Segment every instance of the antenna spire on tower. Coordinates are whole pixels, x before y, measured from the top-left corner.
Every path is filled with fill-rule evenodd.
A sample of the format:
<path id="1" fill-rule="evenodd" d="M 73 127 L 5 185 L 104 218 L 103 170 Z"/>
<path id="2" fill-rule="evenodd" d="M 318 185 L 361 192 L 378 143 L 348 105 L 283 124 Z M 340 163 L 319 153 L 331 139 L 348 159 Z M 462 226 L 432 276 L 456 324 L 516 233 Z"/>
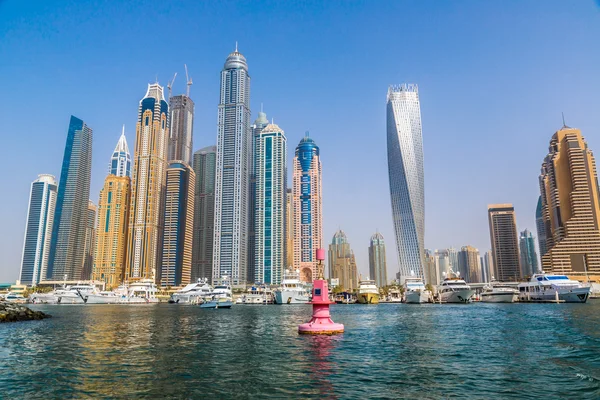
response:
<path id="1" fill-rule="evenodd" d="M 238 43 L 236 40 L 235 45 L 235 52 L 238 52 Z"/>
<path id="2" fill-rule="evenodd" d="M 563 128 L 566 128 L 567 127 L 565 121 L 564 112 L 561 112 L 562 116 Z"/>

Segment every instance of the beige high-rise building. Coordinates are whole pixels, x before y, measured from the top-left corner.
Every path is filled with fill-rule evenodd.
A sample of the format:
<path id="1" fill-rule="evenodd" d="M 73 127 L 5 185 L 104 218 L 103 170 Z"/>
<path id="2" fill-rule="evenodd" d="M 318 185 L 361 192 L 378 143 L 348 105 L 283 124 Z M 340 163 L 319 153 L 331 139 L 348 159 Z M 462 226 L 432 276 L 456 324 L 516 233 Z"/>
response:
<path id="1" fill-rule="evenodd" d="M 358 276 L 356 263 L 354 254 L 350 247 L 346 235 L 342 230 L 338 230 L 335 234 L 329 247 L 328 261 L 329 269 L 329 277 L 335 279 L 339 279 L 339 286 L 343 288 L 346 291 L 353 291 L 358 288 Z"/>
<path id="2" fill-rule="evenodd" d="M 519 280 L 522 276 L 518 243 L 518 238 L 515 213 L 514 208 L 512 204 L 493 204 L 488 206 L 488 213 L 491 243 L 495 278 L 499 281 L 514 281 Z"/>
<path id="3" fill-rule="evenodd" d="M 600 279 L 600 204 L 597 172 L 593 155 L 582 135 L 580 130 L 565 126 L 555 133 L 550 141 L 549 152 L 541 166 L 540 185 L 542 204 L 542 217 L 545 229 L 548 252 L 542 257 L 542 267 L 545 272 L 566 274 L 576 279 Z"/>
<path id="4" fill-rule="evenodd" d="M 292 202 L 293 214 L 293 264 L 294 270 L 300 270 L 300 279 L 305 282 L 311 282 L 318 277 L 316 250 L 323 247 L 322 234 L 322 181 L 321 177 L 322 171 L 319 148 L 314 141 L 307 133 L 296 148 L 293 164 L 293 198 Z"/>
<path id="5" fill-rule="evenodd" d="M 107 290 L 117 287 L 122 281 L 125 269 L 128 216 L 130 197 L 130 178 L 126 176 L 117 176 L 112 174 L 107 176 L 100 194 L 98 206 L 98 225 L 92 275 L 93 280 L 105 282 Z"/>
<path id="6" fill-rule="evenodd" d="M 459 266 L 460 276 L 468 282 L 473 283 L 477 283 L 482 282 L 480 258 L 479 251 L 478 249 L 468 245 L 462 247 L 459 253 Z"/>
<path id="7" fill-rule="evenodd" d="M 167 166 L 167 152 L 169 132 L 168 121 L 168 106 L 163 94 L 163 88 L 158 84 L 149 84 L 146 94 L 139 104 L 138 122 L 136 128 L 136 140 L 133 161 L 132 182 L 127 249 L 126 280 L 133 281 L 144 279 L 157 280 L 160 241 L 162 237 L 163 224 L 161 212 L 161 207 L 164 200 L 166 170 Z"/>

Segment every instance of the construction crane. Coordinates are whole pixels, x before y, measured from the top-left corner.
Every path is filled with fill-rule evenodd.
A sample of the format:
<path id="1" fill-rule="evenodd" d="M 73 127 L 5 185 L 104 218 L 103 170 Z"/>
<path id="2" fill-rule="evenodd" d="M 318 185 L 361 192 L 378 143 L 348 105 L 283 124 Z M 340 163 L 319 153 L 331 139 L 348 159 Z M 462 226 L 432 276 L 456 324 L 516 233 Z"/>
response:
<path id="1" fill-rule="evenodd" d="M 167 85 L 168 91 L 168 95 L 169 99 L 171 98 L 172 94 L 172 87 L 174 82 L 177 75 L 177 73 L 175 73 L 173 78 L 170 82 L 169 81 Z"/>
<path id="2" fill-rule="evenodd" d="M 187 97 L 189 98 L 190 91 L 190 87 L 193 83 L 191 78 L 189 78 L 188 73 L 187 66 L 188 65 L 184 64 L 186 74 L 187 86 Z"/>

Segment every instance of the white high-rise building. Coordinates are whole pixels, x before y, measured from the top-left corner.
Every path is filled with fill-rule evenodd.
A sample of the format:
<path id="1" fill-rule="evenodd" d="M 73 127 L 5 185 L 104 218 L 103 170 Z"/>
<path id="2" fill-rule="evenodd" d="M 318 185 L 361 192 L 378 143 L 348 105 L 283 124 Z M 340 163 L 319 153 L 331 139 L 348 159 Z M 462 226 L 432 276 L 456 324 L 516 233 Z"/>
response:
<path id="1" fill-rule="evenodd" d="M 57 184 L 54 175 L 42 174 L 31 185 L 30 200 L 26 225 L 21 268 L 20 275 L 20 283 L 32 286 L 36 286 L 40 281 L 45 279 L 51 241 L 57 193 Z"/>
<path id="2" fill-rule="evenodd" d="M 389 179 L 393 218 L 400 271 L 398 272 L 402 283 L 404 277 L 414 275 L 424 279 L 424 175 L 422 133 L 419 97 L 417 84 L 404 84 L 399 86 L 391 86 L 388 91 L 387 98 L 387 142 Z"/>
<path id="3" fill-rule="evenodd" d="M 251 160 L 250 93 L 250 78 L 245 57 L 235 49 L 227 58 L 221 73 L 220 102 L 218 109 L 218 125 L 216 171 L 213 262 L 213 282 L 219 283 L 224 277 L 235 286 L 244 286 L 247 280 L 248 229 L 249 213 L 249 187 Z"/>
<path id="4" fill-rule="evenodd" d="M 275 284 L 280 284 L 285 266 L 285 236 L 287 169 L 287 144 L 284 131 L 274 124 L 268 124 L 255 137 L 255 155 L 256 159 L 255 168 L 256 185 L 255 220 L 255 279 L 256 283 Z"/>

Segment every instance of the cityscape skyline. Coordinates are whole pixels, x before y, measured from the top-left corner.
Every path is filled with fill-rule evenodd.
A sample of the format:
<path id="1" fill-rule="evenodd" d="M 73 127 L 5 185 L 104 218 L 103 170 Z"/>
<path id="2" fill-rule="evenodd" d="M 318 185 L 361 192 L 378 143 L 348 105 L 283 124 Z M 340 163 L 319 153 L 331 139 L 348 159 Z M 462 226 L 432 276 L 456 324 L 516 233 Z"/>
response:
<path id="1" fill-rule="evenodd" d="M 447 119 L 448 114 L 440 111 L 443 106 L 438 103 L 448 96 L 438 97 L 448 86 L 434 86 L 432 79 L 425 74 L 421 77 L 411 72 L 389 74 L 382 77 L 383 85 L 367 82 L 376 95 L 361 99 L 361 104 L 370 103 L 361 115 L 371 126 L 368 131 L 377 133 L 369 147 L 378 158 L 382 158 L 381 117 L 381 93 L 390 83 L 417 82 L 421 90 L 423 113 L 426 180 L 426 207 L 430 229 L 426 229 L 425 247 L 430 248 L 460 247 L 469 243 L 483 251 L 489 249 L 485 211 L 486 204 L 506 201 L 514 204 L 517 215 L 517 224 L 519 231 L 526 228 L 535 233 L 534 209 L 538 193 L 536 182 L 540 163 L 545 153 L 550 136 L 560 125 L 560 112 L 564 107 L 568 123 L 581 129 L 592 151 L 599 148 L 596 132 L 597 118 L 588 111 L 587 115 L 578 107 L 594 103 L 580 94 L 595 91 L 594 85 L 584 89 L 577 85 L 578 78 L 563 78 L 573 71 L 560 62 L 561 71 L 557 76 L 559 82 L 576 81 L 570 89 L 575 100 L 552 99 L 545 101 L 533 88 L 539 81 L 532 82 L 533 86 L 525 89 L 525 97 L 531 101 L 533 96 L 538 102 L 533 109 L 527 111 L 527 123 L 519 126 L 514 136 L 523 136 L 524 153 L 536 154 L 518 165 L 518 172 L 527 171 L 528 179 L 511 179 L 518 174 L 512 166 L 504 172 L 497 167 L 488 169 L 493 163 L 488 164 L 481 158 L 472 158 L 472 163 L 480 166 L 491 174 L 498 174 L 497 187 L 483 195 L 484 190 L 478 190 L 473 199 L 466 199 L 461 191 L 461 174 L 448 179 L 453 173 L 460 172 L 472 180 L 478 176 L 471 167 L 464 164 L 457 167 L 452 162 L 462 155 L 459 144 L 455 146 L 443 137 L 452 136 L 451 132 L 442 129 L 439 120 Z M 355 157 L 357 151 L 350 148 L 349 144 L 338 143 L 337 147 L 333 146 L 331 140 L 339 141 L 341 133 L 346 131 L 344 124 L 335 130 L 309 107 L 299 109 L 297 118 L 277 104 L 280 97 L 267 95 L 266 87 L 277 86 L 279 77 L 276 73 L 269 77 L 264 74 L 273 74 L 273 69 L 265 69 L 266 63 L 260 61 L 260 53 L 257 48 L 259 44 L 249 40 L 244 46 L 244 54 L 251 59 L 253 71 L 258 75 L 253 76 L 255 85 L 261 87 L 258 95 L 253 97 L 252 109 L 257 110 L 260 102 L 265 102 L 271 114 L 285 126 L 291 143 L 296 143 L 307 128 L 313 131 L 316 139 L 327 156 L 324 160 L 324 238 L 331 237 L 337 226 L 342 226 L 353 240 L 359 269 L 364 275 L 368 270 L 368 259 L 366 244 L 371 233 L 377 228 L 390 240 L 393 236 L 390 229 L 390 207 L 383 201 L 375 198 L 371 204 L 365 194 L 360 193 L 350 201 L 344 212 L 336 210 L 341 200 L 348 195 L 339 188 L 348 187 L 348 179 L 343 176 L 337 184 L 333 172 L 345 165 L 341 158 Z M 42 131 L 47 138 L 34 136 L 37 141 L 33 150 L 36 160 L 14 175 L 15 198 L 5 200 L 14 215 L 2 214 L 6 221 L 13 224 L 19 232 L 23 233 L 30 182 L 39 174 L 48 172 L 60 177 L 58 162 L 60 150 L 56 150 L 64 145 L 65 120 L 70 113 L 80 116 L 95 129 L 92 186 L 89 197 L 95 203 L 104 178 L 106 162 L 105 154 L 114 148 L 114 133 L 124 123 L 130 127 L 132 110 L 131 96 L 126 93 L 134 92 L 136 99 L 133 103 L 139 101 L 140 81 L 142 86 L 149 80 L 153 80 L 155 71 L 146 66 L 144 70 L 132 68 L 130 73 L 141 75 L 138 79 L 132 79 L 132 83 L 122 87 L 124 96 L 110 96 L 116 107 L 122 107 L 123 111 L 117 110 L 106 122 L 93 114 L 95 99 L 88 105 L 75 105 L 65 96 L 57 95 L 63 104 L 52 104 L 53 118 L 43 118 L 47 125 Z M 207 83 L 208 91 L 199 96 L 197 104 L 209 104 L 206 110 L 202 110 L 202 118 L 214 121 L 215 96 L 211 95 L 217 85 L 214 78 L 223 57 L 230 50 L 235 39 L 233 34 L 219 43 L 220 51 L 207 52 L 211 67 L 201 72 L 194 72 L 194 80 Z M 12 249 L 22 248 L 22 234 L 15 234 L 16 240 L 8 237 L 2 245 L 7 258 L 0 266 L 0 280 L 10 280 L 17 276 L 20 262 L 20 252 Z M 210 122 L 204 127 L 196 129 L 194 150 L 214 143 L 214 123 Z M 367 175 L 358 175 L 364 192 L 379 194 L 375 197 L 385 197 L 387 182 L 369 182 Z M 445 146 L 448 168 L 444 171 L 430 172 L 430 168 L 435 168 L 436 148 Z M 357 208 L 362 206 L 376 209 L 381 208 L 381 214 L 354 216 L 352 221 L 347 220 L 348 207 Z M 511 124 L 517 112 L 503 121 L 498 121 L 496 113 L 488 115 L 488 125 L 499 123 L 499 127 L 489 128 L 497 133 Z M 396 272 L 397 260 L 391 249 L 394 245 L 388 244 L 388 273 L 391 277 Z M 448 206 L 430 205 L 430 198 L 434 193 L 444 193 L 448 201 Z M 164 69 L 158 66 L 161 83 L 166 83 L 165 77 L 172 75 L 173 66 Z M 340 119 L 335 106 L 325 118 L 339 124 Z M 457 212 L 443 223 L 439 224 L 440 218 L 449 209 Z M 372 166 L 379 175 L 385 170 L 385 165 L 376 161 Z M 451 207 L 459 200 L 464 202 L 466 211 Z M 446 120 L 443 127 L 458 132 L 451 122 Z M 96 91 L 84 86 L 82 92 L 93 96 Z M 355 107 L 354 101 L 350 98 L 342 103 L 349 107 Z M 16 135 L 8 142 L 18 144 L 21 139 Z M 584 64 L 589 63 L 593 55 L 584 56 Z M 551 79 L 546 76 L 542 83 L 548 87 Z M 182 91 L 183 85 L 180 81 L 174 92 Z M 313 124 L 307 119 L 307 115 L 316 117 Z M 475 124 L 468 129 L 483 131 Z M 489 133 L 484 137 L 489 137 L 490 144 L 494 136 Z M 462 217 L 465 226 L 457 226 Z M 430 233 L 432 227 L 438 227 L 437 232 Z M 106 141 L 106 145 L 101 135 L 110 136 Z M 356 172 L 351 165 L 349 176 Z M 554 8 L 547 12 L 559 14 Z M 317 125 L 318 129 L 305 125 Z M 40 101 L 47 95 L 42 93 Z M 23 130 L 13 129 L 19 134 Z M 37 150 L 39 146 L 47 151 Z M 194 64 L 187 62 L 191 69 Z M 493 74 L 485 79 L 493 79 Z M 375 71 L 380 67 L 374 65 Z M 253 110 L 252 117 L 257 114 Z M 452 191 L 448 189 L 452 183 Z M 486 143 L 483 139 L 479 144 Z M 97 165 L 105 166 L 98 169 Z M 488 149 L 494 155 L 493 149 Z M 519 158 L 519 152 L 514 157 Z M 448 149 L 455 150 L 448 153 Z"/>

